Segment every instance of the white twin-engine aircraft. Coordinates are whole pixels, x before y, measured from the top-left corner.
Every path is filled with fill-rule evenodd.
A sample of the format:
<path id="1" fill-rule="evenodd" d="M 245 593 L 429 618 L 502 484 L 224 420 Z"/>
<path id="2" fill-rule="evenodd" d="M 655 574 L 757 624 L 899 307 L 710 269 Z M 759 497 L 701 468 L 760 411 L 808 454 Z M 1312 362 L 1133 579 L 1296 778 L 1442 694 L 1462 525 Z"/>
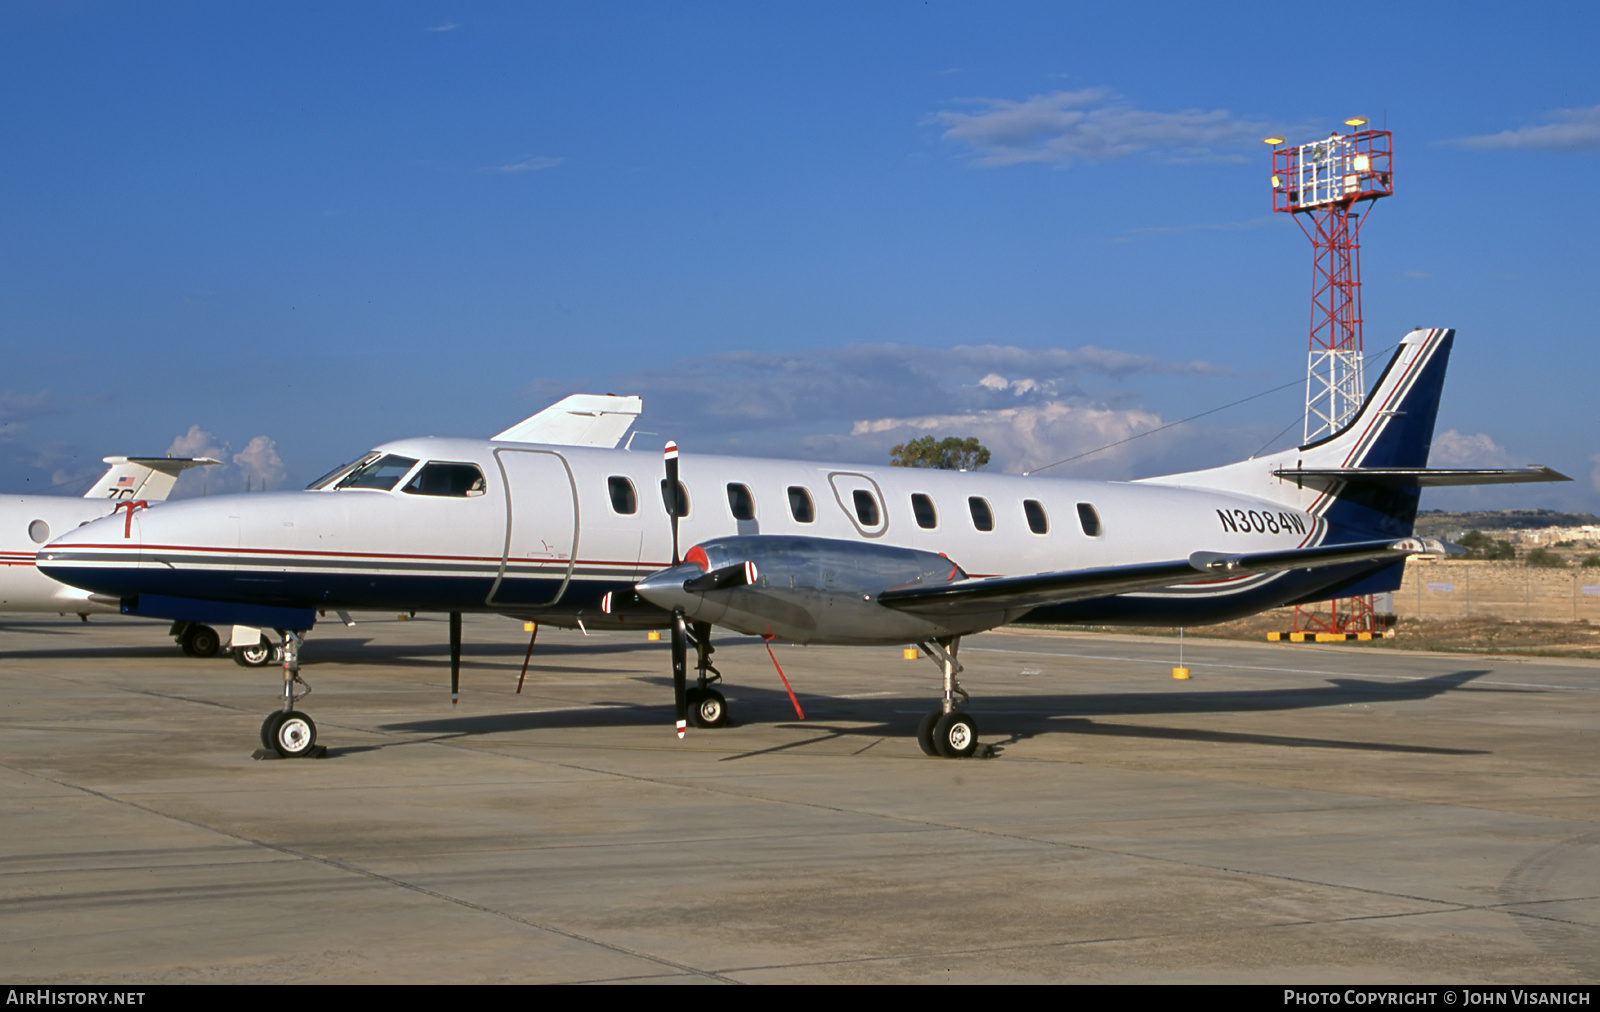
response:
<path id="1" fill-rule="evenodd" d="M 90 614 L 121 612 L 121 601 L 53 580 L 36 569 L 38 548 L 62 532 L 97 519 L 166 502 L 180 474 L 188 468 L 222 463 L 215 458 L 134 457 L 112 456 L 103 458 L 110 467 L 81 498 L 52 495 L 0 495 L 0 613 L 35 613 L 76 614 L 86 622 Z M 493 439 L 557 444 L 613 447 L 619 444 L 643 406 L 637 396 L 573 394 L 496 435 Z M 259 627 L 232 626 L 226 639 L 233 659 L 244 667 L 257 667 L 272 663 L 278 653 Z M 204 658 L 216 655 L 224 646 L 224 637 L 204 622 L 178 616 L 172 623 L 171 633 L 186 655 Z"/>
<path id="2" fill-rule="evenodd" d="M 104 520 L 70 532 L 40 551 L 38 567 L 55 578 L 121 601 L 124 612 L 273 628 L 283 632 L 284 702 L 262 725 L 263 745 L 285 756 L 305 755 L 315 747 L 315 725 L 294 706 L 304 694 L 297 653 L 318 609 L 402 609 L 451 612 L 453 699 L 459 666 L 460 612 L 491 612 L 560 625 L 670 627 L 677 725 L 721 726 L 729 715 L 709 658 L 711 627 L 799 643 L 919 646 L 943 669 L 942 704 L 922 720 L 917 739 L 927 754 L 967 756 L 976 750 L 978 733 L 957 680 L 960 637 L 1016 621 L 1189 625 L 1224 620 L 1275 606 L 1395 589 L 1408 554 L 1443 549 L 1410 536 L 1421 486 L 1566 479 L 1550 469 L 1443 471 L 1425 467 L 1453 331 L 1417 330 L 1407 336 L 1358 415 L 1339 433 L 1308 446 L 1209 470 L 1121 483 L 684 454 L 668 443 L 665 467 L 649 453 L 504 441 L 415 438 L 382 445 L 298 492 L 192 500 Z M 697 649 L 699 679 L 688 685 L 686 652 Z"/>

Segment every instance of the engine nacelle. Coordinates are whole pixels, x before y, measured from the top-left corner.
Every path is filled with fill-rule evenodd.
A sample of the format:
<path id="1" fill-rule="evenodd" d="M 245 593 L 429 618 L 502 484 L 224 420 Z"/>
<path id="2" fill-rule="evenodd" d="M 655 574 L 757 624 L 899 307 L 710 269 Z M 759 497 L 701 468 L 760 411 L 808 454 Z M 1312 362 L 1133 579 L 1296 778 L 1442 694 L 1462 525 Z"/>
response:
<path id="1" fill-rule="evenodd" d="M 877 599 L 883 591 L 906 586 L 943 584 L 966 579 L 966 574 L 947 557 L 934 553 L 859 542 L 792 536 L 736 536 L 711 540 L 691 548 L 684 563 L 653 575 L 635 586 L 639 596 L 665 609 L 682 608 L 688 618 L 750 634 L 796 642 L 850 645 L 888 645 L 969 633 L 999 625 L 1008 617 L 1000 610 L 991 615 L 929 616 L 912 614 L 883 606 Z M 685 586 L 707 574 L 752 564 L 755 581 L 699 592 Z"/>

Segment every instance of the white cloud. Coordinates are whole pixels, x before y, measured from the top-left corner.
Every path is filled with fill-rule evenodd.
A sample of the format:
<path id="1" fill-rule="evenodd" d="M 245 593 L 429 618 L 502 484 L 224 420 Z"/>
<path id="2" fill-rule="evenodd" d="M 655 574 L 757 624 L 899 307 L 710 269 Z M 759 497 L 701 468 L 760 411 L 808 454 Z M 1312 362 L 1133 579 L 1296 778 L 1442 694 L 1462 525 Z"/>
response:
<path id="1" fill-rule="evenodd" d="M 449 32 L 459 29 L 459 24 L 451 22 L 448 22 L 423 29 L 428 32 L 439 33 Z"/>
<path id="2" fill-rule="evenodd" d="M 994 470 L 1021 471 L 1039 467 L 1112 444 L 1163 425 L 1161 416 L 1139 409 L 1120 410 L 1050 401 L 1041 404 L 964 413 L 901 418 L 883 418 L 855 421 L 850 437 L 890 436 L 895 444 L 925 434 L 975 436 L 993 452 Z M 1126 463 L 1135 450 L 1115 448 L 1096 463 L 1102 468 Z"/>
<path id="3" fill-rule="evenodd" d="M 1450 142 L 1460 146 L 1478 149 L 1528 149 L 1565 151 L 1600 147 L 1600 104 L 1592 107 L 1556 110 L 1546 115 L 1547 123 L 1493 134 L 1458 138 Z"/>
<path id="4" fill-rule="evenodd" d="M 246 478 L 248 488 L 267 489 L 280 485 L 287 476 L 287 471 L 276 449 L 275 441 L 263 434 L 252 438 L 243 450 L 233 455 L 232 462 Z"/>
<path id="5" fill-rule="evenodd" d="M 1507 450 L 1486 433 L 1465 434 L 1453 429 L 1435 435 L 1429 459 L 1430 466 L 1441 467 L 1515 467 Z"/>
<path id="6" fill-rule="evenodd" d="M 982 98 L 965 101 L 977 111 L 943 110 L 932 115 L 931 121 L 944 127 L 942 138 L 971 150 L 979 165 L 992 167 L 1041 162 L 1062 167 L 1081 161 L 1106 161 L 1149 151 L 1176 160 L 1236 159 L 1269 130 L 1265 124 L 1237 119 L 1229 111 L 1192 109 L 1169 112 L 1141 110 L 1129 99 L 1103 87 L 1036 95 L 1020 100 Z"/>
<path id="7" fill-rule="evenodd" d="M 565 161 L 565 157 L 536 156 L 513 162 L 487 168 L 483 171 L 504 174 L 517 174 L 552 169 L 558 167 Z"/>
<path id="8" fill-rule="evenodd" d="M 181 473 L 172 498 L 267 490 L 281 485 L 287 476 L 287 469 L 277 451 L 275 441 L 264 435 L 254 436 L 240 452 L 232 453 L 228 442 L 195 424 L 183 434 L 175 438 L 166 451 L 169 457 L 209 457 L 224 462 L 219 466 L 193 468 Z"/>
<path id="9" fill-rule="evenodd" d="M 226 461 L 227 447 L 212 434 L 195 424 L 185 433 L 175 438 L 166 451 L 166 456 L 177 457 L 209 457 Z"/>

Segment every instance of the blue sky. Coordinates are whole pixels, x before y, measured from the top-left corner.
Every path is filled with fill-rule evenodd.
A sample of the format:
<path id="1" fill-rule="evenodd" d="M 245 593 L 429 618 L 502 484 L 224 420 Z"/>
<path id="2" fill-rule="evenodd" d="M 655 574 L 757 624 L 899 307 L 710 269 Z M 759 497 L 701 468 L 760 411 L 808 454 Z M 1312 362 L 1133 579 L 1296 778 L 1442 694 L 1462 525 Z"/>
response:
<path id="1" fill-rule="evenodd" d="M 883 461 L 888 445 L 925 432 L 981 435 L 1007 471 L 1036 467 L 1248 396 L 1303 376 L 1311 281 L 1310 245 L 1291 219 L 1270 213 L 1268 133 L 1310 141 L 1357 113 L 1395 132 L 1396 195 L 1378 205 L 1362 234 L 1367 349 L 1385 349 L 1416 324 L 1458 328 L 1435 464 L 1551 464 L 1578 479 L 1569 485 L 1428 492 L 1425 506 L 1600 508 L 1593 285 L 1600 268 L 1591 186 L 1600 175 L 1600 9 L 1589 5 L 1402 5 L 1384 17 L 1293 25 L 1283 5 L 1154 5 L 1124 12 L 1056 4 L 133 4 L 13 3 L 0 42 L 5 242 L 0 245 L 0 490 L 70 489 L 111 453 L 214 452 L 230 462 L 206 475 L 207 490 L 298 486 L 376 442 L 413 434 L 490 435 L 570 391 L 643 394 L 643 429 L 693 450 Z M 1304 391 L 1295 387 L 1051 471 L 1112 479 L 1222 463 L 1297 435 Z"/>

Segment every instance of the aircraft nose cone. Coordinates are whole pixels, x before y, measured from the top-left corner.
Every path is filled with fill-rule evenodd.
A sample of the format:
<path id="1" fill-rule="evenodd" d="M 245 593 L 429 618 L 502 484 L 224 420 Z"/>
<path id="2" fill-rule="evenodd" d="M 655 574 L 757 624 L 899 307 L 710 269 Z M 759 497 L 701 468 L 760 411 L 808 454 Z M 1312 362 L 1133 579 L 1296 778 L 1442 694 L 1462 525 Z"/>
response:
<path id="1" fill-rule="evenodd" d="M 125 574 L 138 568 L 143 544 L 140 512 L 121 506 L 113 514 L 64 533 L 44 546 L 36 555 L 36 566 L 41 573 L 62 583 L 100 593 L 119 594 L 124 590 Z"/>

